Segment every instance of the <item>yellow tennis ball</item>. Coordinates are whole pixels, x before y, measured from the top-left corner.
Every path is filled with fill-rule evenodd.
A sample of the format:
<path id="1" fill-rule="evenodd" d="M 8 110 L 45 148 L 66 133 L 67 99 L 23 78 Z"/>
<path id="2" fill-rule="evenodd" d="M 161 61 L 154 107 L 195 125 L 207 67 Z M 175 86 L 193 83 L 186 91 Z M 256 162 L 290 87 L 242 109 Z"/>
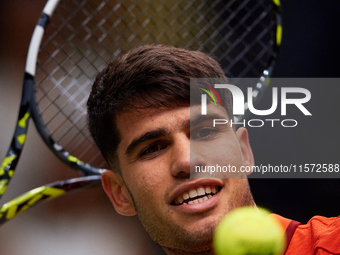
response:
<path id="1" fill-rule="evenodd" d="M 273 218 L 269 216 L 270 212 L 262 208 L 248 207 L 242 207 L 231 212 L 222 220 L 215 230 L 214 241 L 214 247 L 217 255 L 277 255 L 282 254 L 285 244 L 284 231 L 281 225 Z"/>

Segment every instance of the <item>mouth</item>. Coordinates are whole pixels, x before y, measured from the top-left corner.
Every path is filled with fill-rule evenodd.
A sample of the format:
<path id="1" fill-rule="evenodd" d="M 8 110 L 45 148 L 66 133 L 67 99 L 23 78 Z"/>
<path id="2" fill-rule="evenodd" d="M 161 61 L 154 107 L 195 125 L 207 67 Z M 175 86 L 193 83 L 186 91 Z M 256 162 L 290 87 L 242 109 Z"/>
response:
<path id="1" fill-rule="evenodd" d="M 196 188 L 193 188 L 182 193 L 173 200 L 171 204 L 175 206 L 196 204 L 204 202 L 210 199 L 220 191 L 222 187 L 220 186 L 214 185 L 210 185 L 212 186 L 200 186 Z"/>

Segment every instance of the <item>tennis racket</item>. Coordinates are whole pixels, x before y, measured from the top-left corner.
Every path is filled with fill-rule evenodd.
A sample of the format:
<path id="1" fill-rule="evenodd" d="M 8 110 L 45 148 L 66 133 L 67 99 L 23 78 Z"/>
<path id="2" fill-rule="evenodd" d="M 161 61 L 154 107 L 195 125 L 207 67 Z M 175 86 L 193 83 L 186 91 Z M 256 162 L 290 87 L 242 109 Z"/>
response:
<path id="1" fill-rule="evenodd" d="M 222 66 L 228 77 L 259 77 L 259 82 L 253 85 L 256 89 L 255 101 L 260 97 L 267 86 L 271 72 L 276 61 L 282 30 L 278 1 L 261 0 L 201 1 L 165 1 L 161 2 L 154 0 L 139 1 L 87 0 L 48 0 L 32 36 L 27 57 L 19 115 L 13 138 L 7 154 L 0 168 L 0 195 L 3 195 L 14 173 L 25 142 L 30 118 L 32 119 L 38 132 L 48 148 L 63 162 L 72 168 L 82 173 L 83 177 L 53 183 L 34 189 L 3 205 L 0 210 L 0 225 L 40 202 L 47 201 L 71 191 L 100 185 L 100 176 L 107 165 L 92 140 L 86 126 L 86 102 L 96 74 L 106 66 L 109 61 L 140 45 L 155 43 L 201 51 L 213 56 Z"/>

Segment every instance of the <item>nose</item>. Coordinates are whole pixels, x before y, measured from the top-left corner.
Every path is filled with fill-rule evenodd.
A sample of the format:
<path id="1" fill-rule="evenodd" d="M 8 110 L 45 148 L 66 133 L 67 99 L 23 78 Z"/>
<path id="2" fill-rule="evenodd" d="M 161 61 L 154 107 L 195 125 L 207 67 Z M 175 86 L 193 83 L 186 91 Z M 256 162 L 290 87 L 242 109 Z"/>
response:
<path id="1" fill-rule="evenodd" d="M 172 158 L 172 162 L 170 172 L 171 170 L 171 175 L 177 178 L 190 178 L 190 172 L 197 166 L 201 166 L 205 165 L 204 160 L 202 156 L 195 152 L 194 148 L 190 148 L 190 139 L 187 135 L 183 134 L 177 136 L 174 140 L 171 156 Z"/>

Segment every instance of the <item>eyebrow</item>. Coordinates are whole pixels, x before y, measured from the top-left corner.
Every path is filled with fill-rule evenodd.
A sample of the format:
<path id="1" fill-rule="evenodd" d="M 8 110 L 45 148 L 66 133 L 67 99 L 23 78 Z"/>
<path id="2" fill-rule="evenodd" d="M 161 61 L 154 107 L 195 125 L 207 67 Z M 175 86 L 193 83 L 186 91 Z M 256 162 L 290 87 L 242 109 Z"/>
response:
<path id="1" fill-rule="evenodd" d="M 190 121 L 190 125 L 193 126 L 199 125 L 201 123 L 208 120 L 221 119 L 226 119 L 226 116 L 225 116 L 218 114 L 210 114 L 206 115 L 199 115 L 192 120 Z"/>
<path id="2" fill-rule="evenodd" d="M 129 144 L 124 154 L 128 156 L 131 155 L 134 149 L 142 143 L 146 141 L 156 139 L 160 137 L 164 137 L 170 133 L 164 128 L 160 128 L 149 132 L 147 132 L 136 138 Z M 195 126 L 207 120 L 220 119 L 225 119 L 226 117 L 219 114 L 209 114 L 207 115 L 199 115 L 195 118 L 192 120 L 185 121 L 183 124 L 183 128 L 190 128 L 190 126 Z"/>
<path id="3" fill-rule="evenodd" d="M 127 156 L 131 155 L 134 149 L 142 143 L 146 141 L 158 138 L 164 136 L 168 134 L 167 130 L 163 128 L 162 128 L 147 132 L 136 138 L 130 143 L 125 152 L 125 153 Z"/>

